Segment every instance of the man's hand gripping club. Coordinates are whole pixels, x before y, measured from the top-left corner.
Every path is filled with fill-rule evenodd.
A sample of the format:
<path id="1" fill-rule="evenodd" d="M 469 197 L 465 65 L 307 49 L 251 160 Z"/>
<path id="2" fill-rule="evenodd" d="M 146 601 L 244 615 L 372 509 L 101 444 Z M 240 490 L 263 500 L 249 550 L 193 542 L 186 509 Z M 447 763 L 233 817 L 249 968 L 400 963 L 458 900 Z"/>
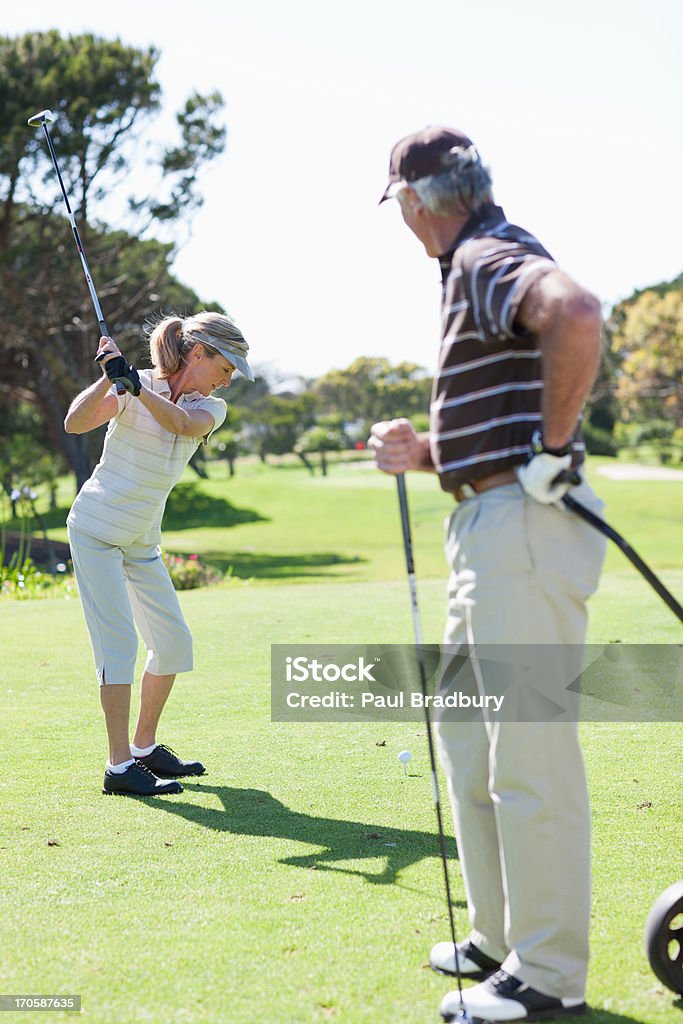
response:
<path id="1" fill-rule="evenodd" d="M 560 503 L 562 498 L 572 486 L 579 484 L 581 479 L 579 473 L 570 469 L 572 459 L 570 443 L 562 450 L 545 448 L 540 431 L 536 431 L 532 437 L 531 452 L 527 463 L 517 469 L 518 480 L 526 493 L 540 503 L 545 504 Z"/>
<path id="2" fill-rule="evenodd" d="M 392 420 L 378 422 L 371 427 L 371 435 L 367 443 L 369 448 L 373 450 L 377 468 L 388 474 L 399 475 L 409 470 L 419 470 L 432 469 L 430 462 L 428 437 L 418 435 L 405 417 Z"/>

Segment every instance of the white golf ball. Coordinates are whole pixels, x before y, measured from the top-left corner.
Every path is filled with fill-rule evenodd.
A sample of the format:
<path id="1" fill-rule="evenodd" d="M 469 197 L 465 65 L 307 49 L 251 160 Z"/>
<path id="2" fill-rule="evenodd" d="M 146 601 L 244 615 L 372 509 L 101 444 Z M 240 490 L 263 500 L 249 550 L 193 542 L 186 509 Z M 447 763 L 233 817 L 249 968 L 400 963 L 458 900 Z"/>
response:
<path id="1" fill-rule="evenodd" d="M 405 750 L 398 753 L 398 759 L 401 763 L 405 765 L 412 760 L 412 755 L 409 751 Z"/>

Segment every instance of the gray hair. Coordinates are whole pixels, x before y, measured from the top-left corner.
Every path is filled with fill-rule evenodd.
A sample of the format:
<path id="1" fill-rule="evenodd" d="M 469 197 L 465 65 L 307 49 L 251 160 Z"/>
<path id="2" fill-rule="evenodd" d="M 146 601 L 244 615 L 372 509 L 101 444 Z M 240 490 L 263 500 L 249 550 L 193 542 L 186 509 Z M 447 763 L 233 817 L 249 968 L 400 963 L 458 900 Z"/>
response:
<path id="1" fill-rule="evenodd" d="M 437 216 L 456 216 L 475 211 L 484 204 L 493 202 L 492 179 L 489 170 L 482 163 L 479 154 L 473 145 L 467 148 L 455 147 L 443 156 L 441 162 L 444 169 L 441 173 L 425 177 L 409 183 L 429 212 Z"/>

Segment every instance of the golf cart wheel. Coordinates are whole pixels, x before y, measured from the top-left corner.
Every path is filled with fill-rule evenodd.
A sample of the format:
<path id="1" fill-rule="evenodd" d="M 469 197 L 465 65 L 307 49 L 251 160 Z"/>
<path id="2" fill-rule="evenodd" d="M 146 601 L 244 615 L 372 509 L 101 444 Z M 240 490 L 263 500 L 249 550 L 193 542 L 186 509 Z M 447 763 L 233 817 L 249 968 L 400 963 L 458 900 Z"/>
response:
<path id="1" fill-rule="evenodd" d="M 662 893 L 652 907 L 648 915 L 645 927 L 645 946 L 650 965 L 654 973 L 663 984 L 676 993 L 683 995 L 683 881 L 675 883 Z"/>

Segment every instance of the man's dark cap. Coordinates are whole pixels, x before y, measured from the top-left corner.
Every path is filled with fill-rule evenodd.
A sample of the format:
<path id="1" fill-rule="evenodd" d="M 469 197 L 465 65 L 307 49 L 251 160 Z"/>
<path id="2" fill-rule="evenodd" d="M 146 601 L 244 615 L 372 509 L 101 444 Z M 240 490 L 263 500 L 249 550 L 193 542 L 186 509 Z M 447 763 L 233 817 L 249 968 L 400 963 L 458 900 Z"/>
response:
<path id="1" fill-rule="evenodd" d="M 429 126 L 420 131 L 405 137 L 395 144 L 391 152 L 388 184 L 381 198 L 380 203 L 394 196 L 405 183 L 410 183 L 425 177 L 441 173 L 444 169 L 442 161 L 444 155 L 454 149 L 467 149 L 474 146 L 471 139 L 459 130 L 438 126 Z"/>

